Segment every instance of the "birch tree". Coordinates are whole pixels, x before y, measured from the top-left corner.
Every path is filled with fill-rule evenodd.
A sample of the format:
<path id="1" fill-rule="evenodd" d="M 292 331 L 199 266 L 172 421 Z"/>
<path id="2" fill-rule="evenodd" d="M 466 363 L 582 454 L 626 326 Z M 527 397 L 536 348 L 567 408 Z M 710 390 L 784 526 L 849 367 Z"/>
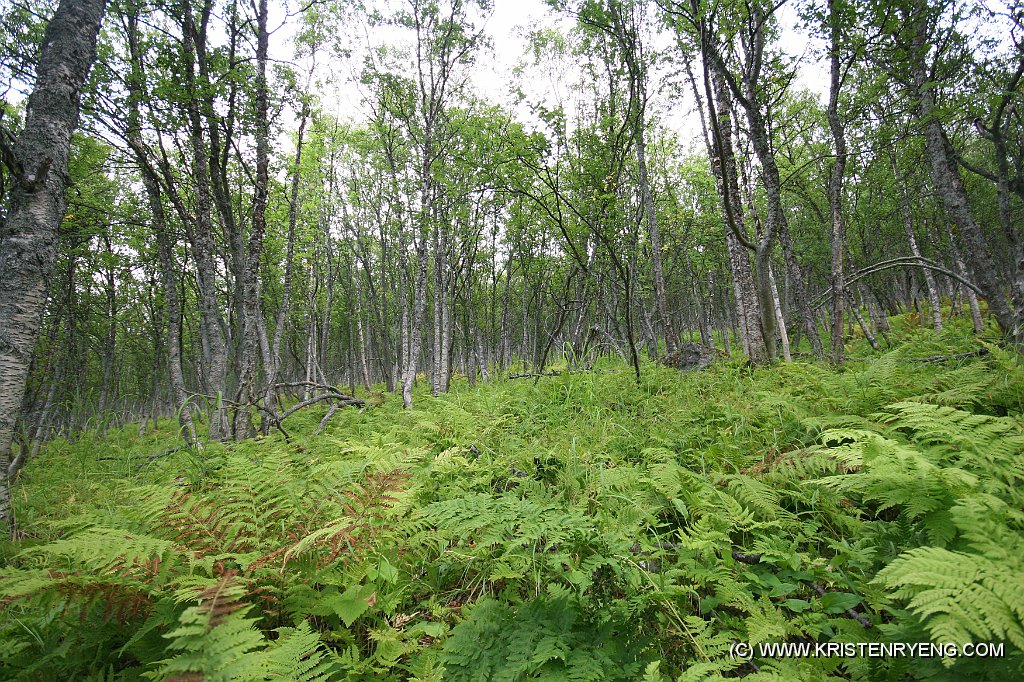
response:
<path id="1" fill-rule="evenodd" d="M 96 42 L 106 4 L 104 0 L 62 0 L 47 26 L 36 72 L 35 86 L 29 99 L 24 126 L 11 148 L 5 143 L 3 158 L 13 179 L 6 214 L 0 227 L 0 477 L 0 529 L 12 530 L 10 483 L 27 453 L 22 452 L 14 459 L 11 447 L 15 421 L 22 402 L 31 359 L 37 338 L 56 256 L 57 231 L 65 214 L 69 149 L 73 133 L 78 123 L 81 91 L 95 56 Z M 12 139 L 14 134 L 4 134 L 0 139 Z"/>

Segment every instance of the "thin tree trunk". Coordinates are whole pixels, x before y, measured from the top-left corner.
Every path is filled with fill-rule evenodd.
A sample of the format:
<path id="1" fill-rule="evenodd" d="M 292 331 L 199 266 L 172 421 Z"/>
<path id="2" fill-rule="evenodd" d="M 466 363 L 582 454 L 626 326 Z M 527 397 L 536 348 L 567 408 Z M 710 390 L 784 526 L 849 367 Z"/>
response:
<path id="1" fill-rule="evenodd" d="M 843 267 L 843 256 L 845 248 L 845 226 L 842 207 L 842 200 L 847 154 L 845 133 L 838 109 L 838 99 L 841 86 L 840 39 L 841 24 L 835 6 L 836 0 L 828 0 L 830 32 L 830 92 L 827 116 L 836 156 L 829 182 L 829 200 L 831 212 L 831 267 L 832 305 L 831 334 L 832 362 L 838 365 L 843 363 L 845 349 L 843 333 L 845 286 Z"/>
<path id="2" fill-rule="evenodd" d="M 665 336 L 667 354 L 671 354 L 677 349 L 678 339 L 668 307 L 663 271 L 661 238 L 656 213 L 654 199 L 650 186 L 646 161 L 646 143 L 643 117 L 641 113 L 637 125 L 635 146 L 639 174 L 638 178 L 651 246 L 651 260 L 657 307 L 662 329 Z"/>
<path id="3" fill-rule="evenodd" d="M 848 298 L 851 312 L 857 321 L 873 350 L 879 350 L 877 340 L 871 331 L 869 326 L 864 319 L 856 302 L 851 291 L 847 288 L 846 293 Z"/>
<path id="4" fill-rule="evenodd" d="M 186 444 L 190 447 L 199 447 L 200 443 L 198 439 L 187 392 L 182 363 L 181 338 L 182 310 L 176 282 L 176 270 L 174 266 L 173 243 L 168 231 L 166 215 L 161 197 L 158 177 L 150 162 L 141 137 L 141 121 L 140 106 L 145 94 L 144 88 L 145 78 L 142 61 L 143 55 L 138 39 L 138 16 L 132 15 L 125 18 L 132 70 L 129 80 L 129 115 L 128 138 L 137 160 L 151 215 L 151 225 L 156 236 L 160 278 L 164 296 L 164 305 L 167 330 L 167 357 L 172 401 Z"/>
<path id="5" fill-rule="evenodd" d="M 887 347 L 892 347 L 888 335 L 890 328 L 889 322 L 885 311 L 877 299 L 870 287 L 860 286 L 861 297 L 865 304 L 871 322 L 875 330 L 882 336 L 886 343 Z"/>
<path id="6" fill-rule="evenodd" d="M 900 187 L 900 207 L 902 222 L 912 255 L 918 258 L 922 257 L 917 241 L 914 230 L 911 208 L 905 185 L 899 176 L 897 163 L 895 155 L 890 148 L 889 157 L 895 183 Z M 940 303 L 940 298 L 936 281 L 930 269 L 924 268 L 924 276 L 933 319 L 933 327 L 936 333 L 941 332 L 943 328 Z"/>
<path id="7" fill-rule="evenodd" d="M 739 337 L 739 345 L 746 356 L 750 359 L 752 351 L 751 343 L 757 343 L 753 338 L 754 333 L 759 333 L 759 327 L 755 332 L 748 328 L 751 320 L 746 308 L 752 302 L 756 303 L 748 253 L 739 243 L 731 232 L 727 231 L 726 237 L 730 271 L 732 275 L 735 313 L 737 321 Z"/>
<path id="8" fill-rule="evenodd" d="M 713 323 L 714 317 L 715 283 L 714 270 L 709 270 L 707 276 L 707 303 L 704 309 L 701 324 L 706 330 L 702 337 L 707 336 L 707 344 L 709 348 L 715 348 L 715 344 Z M 727 343 L 727 339 L 723 339 L 724 343 Z"/>
<path id="9" fill-rule="evenodd" d="M 277 382 L 281 359 L 281 347 L 285 325 L 290 312 L 294 267 L 294 258 L 299 199 L 299 188 L 301 176 L 301 164 L 305 129 L 308 117 L 308 106 L 303 102 L 299 123 L 290 192 L 285 268 L 281 306 L 276 314 L 274 333 L 269 346 L 264 368 L 266 387 L 263 400 L 265 408 L 276 413 L 274 386 Z M 270 425 L 264 412 L 262 423 L 262 433 L 267 434 Z"/>
<path id="10" fill-rule="evenodd" d="M 432 235 L 434 259 L 433 280 L 432 351 L 432 392 L 435 397 L 443 391 L 443 380 L 444 364 L 443 355 L 444 337 L 443 332 L 444 316 L 443 312 L 446 283 L 446 271 L 444 233 L 444 219 L 437 223 Z"/>
<path id="11" fill-rule="evenodd" d="M 405 371 L 410 362 L 411 330 L 410 318 L 411 312 L 408 298 L 409 280 L 408 247 L 404 239 L 405 230 L 400 227 L 398 231 L 399 266 L 399 281 L 398 304 L 400 315 L 400 355 L 399 360 L 396 364 L 400 370 L 403 395 L 403 403 L 406 408 L 411 408 L 411 393 L 406 403 L 405 386 Z"/>
<path id="12" fill-rule="evenodd" d="M 330 339 L 336 290 L 335 284 L 338 278 L 330 238 L 326 242 L 326 265 L 327 269 L 326 286 L 326 294 L 323 318 L 320 330 L 319 344 L 315 353 L 314 376 L 319 376 L 326 385 L 330 383 L 323 368 L 328 366 L 328 354 L 331 348 Z"/>
<path id="13" fill-rule="evenodd" d="M 769 263 L 768 269 L 770 284 L 772 292 L 773 306 L 776 322 L 776 327 L 780 335 L 784 361 L 792 362 L 790 342 L 786 326 L 779 295 L 773 271 Z"/>
<path id="14" fill-rule="evenodd" d="M 764 21 L 759 9 L 751 19 L 757 27 L 751 37 L 751 44 L 746 46 L 752 67 L 745 72 L 742 88 L 731 75 L 718 48 L 712 45 L 709 36 L 704 36 L 705 51 L 718 80 L 727 85 L 745 112 L 751 144 L 761 167 L 761 181 L 767 200 L 766 226 L 763 246 L 758 245 L 756 263 L 759 273 L 759 299 L 763 308 L 769 309 L 772 304 L 767 273 L 760 273 L 761 267 L 768 265 L 771 242 L 775 235 L 780 239 L 796 308 L 798 326 L 805 327 L 815 354 L 822 355 L 821 342 L 810 309 L 802 273 L 796 259 L 782 202 L 782 186 L 774 152 L 771 146 L 766 118 L 758 99 L 758 81 L 764 45 Z M 761 315 L 763 325 L 774 319 L 769 311 Z M 765 330 L 765 336 L 774 338 L 774 330 Z M 766 340 L 769 347 L 775 342 Z"/>
<path id="15" fill-rule="evenodd" d="M 984 329 L 984 322 L 977 296 L 971 288 L 962 285 L 958 285 L 967 299 L 971 315 L 974 332 L 976 334 L 981 334 Z M 947 222 L 946 227 L 956 271 L 961 277 L 967 278 L 969 275 L 954 234 L 951 225 Z"/>
<path id="16" fill-rule="evenodd" d="M 355 284 L 355 291 L 356 305 L 355 309 L 356 327 L 358 346 L 358 355 L 364 386 L 368 394 L 372 389 L 372 383 L 367 359 L 366 348 L 366 341 L 362 319 L 363 313 L 363 301 L 361 281 L 361 275 L 357 272 L 353 272 L 353 280 Z"/>
<path id="17" fill-rule="evenodd" d="M 709 347 L 713 347 L 713 339 L 710 328 L 706 323 L 707 317 L 704 310 L 705 306 L 702 302 L 697 282 L 698 278 L 690 260 L 689 254 L 687 252 L 686 259 L 690 277 L 691 293 L 694 303 L 694 308 L 697 325 L 702 345 Z"/>
<path id="18" fill-rule="evenodd" d="M 447 392 L 450 386 L 452 371 L 452 358 L 453 332 L 452 309 L 454 304 L 453 295 L 446 294 L 442 307 L 442 325 L 441 380 L 441 392 Z"/>
<path id="19" fill-rule="evenodd" d="M 417 255 L 417 265 L 410 324 L 411 332 L 404 365 L 403 387 L 403 404 L 406 409 L 413 408 L 412 390 L 416 375 L 416 369 L 421 349 L 422 328 L 426 307 L 426 281 L 428 266 L 428 246 L 429 232 L 427 194 L 429 190 L 429 165 L 425 164 L 421 190 L 424 194 L 421 200 L 420 235 L 416 245 Z"/>
<path id="20" fill-rule="evenodd" d="M 192 409 L 186 389 L 181 352 L 181 306 L 175 281 L 175 273 L 172 242 L 168 234 L 165 215 L 155 179 L 144 172 L 143 181 L 152 214 L 152 225 L 156 235 L 167 322 L 167 347 L 168 367 L 175 408 L 178 414 L 179 423 L 185 434 L 187 444 L 195 448 L 199 443 L 192 415 Z"/>
<path id="21" fill-rule="evenodd" d="M 719 179 L 719 187 L 726 219 L 726 229 L 731 231 L 738 246 L 754 250 L 754 273 L 749 271 L 749 260 L 730 252 L 730 267 L 736 282 L 742 292 L 743 310 L 746 317 L 745 328 L 750 334 L 743 345 L 749 349 L 748 357 L 755 363 L 774 360 L 776 353 L 776 328 L 769 274 L 770 254 L 775 235 L 774 231 L 768 229 L 755 244 L 743 243 L 741 236 L 746 240 L 746 229 L 743 219 L 742 205 L 732 139 L 732 100 L 725 79 L 717 65 L 719 61 L 705 53 L 705 77 L 708 94 L 707 106 L 711 119 L 710 124 L 714 144 L 710 146 L 716 161 L 713 166 Z M 710 98 L 712 82 L 714 86 L 714 99 Z"/>

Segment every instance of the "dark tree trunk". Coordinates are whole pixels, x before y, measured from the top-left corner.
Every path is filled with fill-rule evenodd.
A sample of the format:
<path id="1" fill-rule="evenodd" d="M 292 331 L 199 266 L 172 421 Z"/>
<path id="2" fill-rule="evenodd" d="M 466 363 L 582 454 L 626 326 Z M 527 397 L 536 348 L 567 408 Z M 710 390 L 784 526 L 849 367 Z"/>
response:
<path id="1" fill-rule="evenodd" d="M 227 414 L 221 398 L 225 397 L 228 361 L 226 331 L 218 297 L 217 284 L 216 244 L 213 239 L 213 225 L 208 151 L 203 134 L 199 97 L 193 61 L 199 48 L 194 40 L 195 32 L 192 27 L 191 4 L 185 1 L 182 20 L 185 51 L 185 80 L 195 88 L 189 95 L 186 107 L 189 124 L 189 138 L 193 161 L 192 173 L 195 181 L 195 208 L 194 225 L 188 230 L 194 256 L 200 308 L 200 329 L 203 345 L 206 392 L 218 397 L 211 412 L 209 424 L 209 438 L 216 440 L 226 438 L 228 429 Z M 190 218 L 183 204 L 177 202 L 176 208 L 183 223 L 188 227 Z M 165 177 L 173 177 L 166 156 L 163 160 Z"/>
<path id="2" fill-rule="evenodd" d="M 971 210 L 965 186 L 959 172 L 955 153 L 938 116 L 933 83 L 929 79 L 925 62 L 927 35 L 927 26 L 922 16 L 915 19 L 911 65 L 915 93 L 930 163 L 931 178 L 947 215 L 958 228 L 971 256 L 974 281 L 984 293 L 990 309 L 1003 332 L 1018 340 L 1023 330 L 1018 324 L 1024 316 L 1024 310 L 1012 311 L 1008 303 L 985 237 Z"/>
<path id="3" fill-rule="evenodd" d="M 172 398 L 186 442 L 191 448 L 199 444 L 186 389 L 181 354 L 181 300 L 178 293 L 173 254 L 173 242 L 168 232 L 166 216 L 161 198 L 159 179 L 151 164 L 141 136 L 141 104 L 145 94 L 144 89 L 145 77 L 142 52 L 138 38 L 138 16 L 126 16 L 127 37 L 132 69 L 128 82 L 129 104 L 127 138 L 138 163 L 151 215 L 152 226 L 157 242 L 160 278 L 164 296 L 165 319 L 167 327 L 166 349 Z"/>
<path id="4" fill-rule="evenodd" d="M 738 244 L 754 253 L 754 275 L 748 283 L 746 279 L 741 258 L 730 258 L 730 265 L 737 268 L 734 273 L 743 292 L 743 307 L 747 322 L 745 326 L 750 336 L 744 344 L 750 349 L 749 357 L 754 362 L 772 361 L 776 356 L 776 327 L 769 274 L 770 254 L 777 231 L 772 223 L 754 243 L 749 240 L 743 223 L 741 198 L 739 192 L 737 172 L 732 143 L 732 100 L 736 93 L 718 49 L 712 42 L 704 27 L 702 41 L 705 86 L 712 138 L 711 146 L 716 167 L 727 229 L 731 231 Z"/>
<path id="5" fill-rule="evenodd" d="M 244 276 L 242 334 L 237 404 L 233 428 L 235 440 L 255 436 L 251 404 L 258 396 L 255 386 L 259 339 L 259 327 L 262 316 L 259 282 L 259 272 L 266 226 L 266 215 L 269 181 L 269 93 L 267 78 L 267 68 L 269 44 L 268 19 L 268 0 L 259 0 L 257 24 L 256 134 L 256 166 L 252 222 L 248 241 Z"/>

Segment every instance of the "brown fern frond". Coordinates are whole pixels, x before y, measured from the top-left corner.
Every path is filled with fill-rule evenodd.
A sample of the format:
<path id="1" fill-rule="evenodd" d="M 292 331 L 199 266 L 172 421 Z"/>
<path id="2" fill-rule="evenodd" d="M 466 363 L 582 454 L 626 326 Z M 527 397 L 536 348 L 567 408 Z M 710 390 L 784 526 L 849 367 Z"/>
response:
<path id="1" fill-rule="evenodd" d="M 146 560 L 137 560 L 127 564 L 126 558 L 122 555 L 115 560 L 107 567 L 106 572 L 141 583 L 151 588 L 160 572 L 161 559 L 158 555 Z"/>
<path id="2" fill-rule="evenodd" d="M 341 553 L 346 548 L 355 552 L 356 548 L 354 544 L 358 537 L 354 531 L 370 527 L 365 523 L 350 524 L 333 535 L 329 539 L 331 550 L 325 561 L 320 562 L 322 566 L 333 563 Z"/>
<path id="3" fill-rule="evenodd" d="M 50 571 L 49 576 L 53 582 L 50 588 L 62 596 L 64 601 L 60 616 L 63 620 L 71 606 L 79 606 L 79 620 L 83 626 L 88 613 L 100 602 L 103 606 L 104 618 L 108 620 L 115 617 L 122 625 L 137 621 L 138 618 L 148 616 L 153 607 L 153 603 L 146 591 L 132 584 L 109 580 L 102 576 L 73 572 Z"/>
<path id="4" fill-rule="evenodd" d="M 276 560 L 288 552 L 296 543 L 298 541 L 282 546 L 262 556 L 248 566 L 247 572 L 251 573 L 263 567 L 267 564 Z"/>
<path id="5" fill-rule="evenodd" d="M 232 538 L 232 517 L 227 507 L 212 499 L 197 499 L 187 490 L 174 493 L 158 519 L 157 527 L 163 530 L 166 537 L 190 551 L 198 558 L 228 552 L 252 551 L 255 547 L 253 540 L 241 532 Z"/>
<path id="6" fill-rule="evenodd" d="M 191 492 L 186 490 L 174 494 L 168 502 L 166 507 L 159 517 L 158 527 L 164 530 L 168 538 L 200 556 L 222 552 L 227 539 L 222 529 L 223 513 L 211 500 L 194 500 Z"/>
<path id="7" fill-rule="evenodd" d="M 216 627 L 228 615 L 246 606 L 243 600 L 244 593 L 232 589 L 238 586 L 238 573 L 233 569 L 227 569 L 221 579 L 214 585 L 205 590 L 198 595 L 199 605 L 198 609 L 200 613 L 210 614 L 210 627 Z"/>
<path id="8" fill-rule="evenodd" d="M 363 482 L 341 493 L 341 517 L 321 520 L 312 528 L 304 521 L 293 521 L 291 527 L 285 531 L 290 540 L 281 546 L 264 554 L 249 565 L 246 571 L 247 576 L 271 564 L 279 564 L 283 571 L 284 564 L 304 540 L 314 533 L 324 533 L 313 545 L 324 550 L 317 559 L 317 565 L 322 568 L 335 562 L 345 553 L 356 558 L 371 548 L 381 532 L 386 509 L 399 501 L 396 495 L 406 489 L 411 475 L 403 470 L 368 474 Z M 308 520 L 312 521 L 322 514 L 319 503 L 313 510 Z"/>

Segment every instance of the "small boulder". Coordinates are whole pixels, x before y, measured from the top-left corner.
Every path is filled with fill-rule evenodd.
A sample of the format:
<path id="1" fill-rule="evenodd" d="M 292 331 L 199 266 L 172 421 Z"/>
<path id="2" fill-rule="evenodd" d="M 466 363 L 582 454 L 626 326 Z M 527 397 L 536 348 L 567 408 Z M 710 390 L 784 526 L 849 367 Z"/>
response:
<path id="1" fill-rule="evenodd" d="M 681 370 L 701 370 L 710 365 L 718 356 L 716 349 L 691 342 L 685 342 L 675 351 L 662 360 L 662 364 Z"/>

